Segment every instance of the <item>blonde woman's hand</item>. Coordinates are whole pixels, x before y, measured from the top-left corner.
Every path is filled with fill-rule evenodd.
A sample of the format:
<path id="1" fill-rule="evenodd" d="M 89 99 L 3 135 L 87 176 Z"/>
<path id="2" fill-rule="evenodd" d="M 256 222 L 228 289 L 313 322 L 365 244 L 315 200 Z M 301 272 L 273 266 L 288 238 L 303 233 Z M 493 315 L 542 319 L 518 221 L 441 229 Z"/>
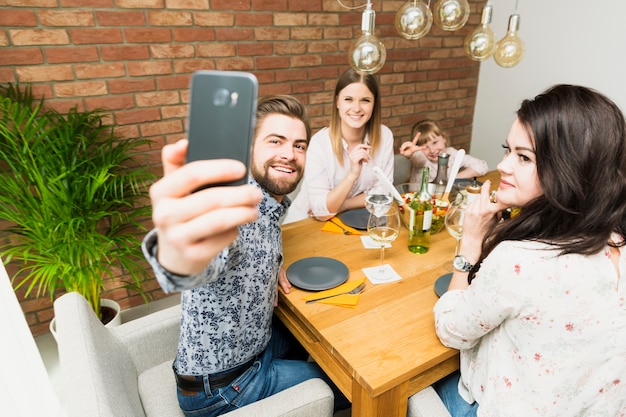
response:
<path id="1" fill-rule="evenodd" d="M 352 149 L 349 155 L 351 165 L 350 168 L 350 172 L 358 176 L 360 173 L 362 168 L 362 164 L 369 162 L 370 158 L 370 154 L 371 146 L 363 144 L 359 144 L 359 145 Z"/>

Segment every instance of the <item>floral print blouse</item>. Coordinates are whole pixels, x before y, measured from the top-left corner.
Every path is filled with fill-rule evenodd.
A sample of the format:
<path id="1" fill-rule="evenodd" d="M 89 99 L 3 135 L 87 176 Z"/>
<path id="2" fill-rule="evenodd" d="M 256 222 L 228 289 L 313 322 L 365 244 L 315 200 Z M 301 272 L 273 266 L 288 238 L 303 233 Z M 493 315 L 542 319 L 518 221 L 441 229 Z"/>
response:
<path id="1" fill-rule="evenodd" d="M 589 256 L 573 254 L 559 256 L 552 246 L 536 242 L 507 241 L 500 244 L 483 262 L 478 274 L 467 290 L 452 290 L 443 295 L 434 307 L 437 334 L 444 345 L 460 349 L 461 367 L 460 394 L 467 402 L 479 402 L 478 416 L 526 417 L 533 416 L 626 416 L 626 282 L 621 282 L 620 275 L 626 273 L 626 247 L 620 248 L 619 276 L 610 258 L 608 245 L 602 252 Z"/>

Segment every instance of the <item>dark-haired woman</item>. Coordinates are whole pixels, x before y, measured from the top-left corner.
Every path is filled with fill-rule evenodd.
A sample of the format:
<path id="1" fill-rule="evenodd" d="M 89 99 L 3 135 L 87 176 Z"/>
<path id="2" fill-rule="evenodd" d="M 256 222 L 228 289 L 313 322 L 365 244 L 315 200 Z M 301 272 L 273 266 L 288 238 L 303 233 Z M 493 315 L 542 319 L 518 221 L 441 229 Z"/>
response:
<path id="1" fill-rule="evenodd" d="M 505 156 L 498 166 L 501 175 L 496 204 L 489 201 L 489 184 L 485 182 L 480 199 L 472 204 L 466 212 L 460 253 L 448 292 L 441 297 L 434 309 L 437 333 L 443 344 L 461 350 L 461 374 L 454 374 L 436 384 L 436 389 L 453 416 L 617 416 L 626 414 L 626 284 L 620 280 L 626 272 L 626 128 L 623 114 L 615 104 L 602 94 L 581 86 L 557 85 L 521 105 L 504 145 Z M 508 220 L 500 220 L 498 213 L 508 207 L 521 207 L 520 215 Z"/>

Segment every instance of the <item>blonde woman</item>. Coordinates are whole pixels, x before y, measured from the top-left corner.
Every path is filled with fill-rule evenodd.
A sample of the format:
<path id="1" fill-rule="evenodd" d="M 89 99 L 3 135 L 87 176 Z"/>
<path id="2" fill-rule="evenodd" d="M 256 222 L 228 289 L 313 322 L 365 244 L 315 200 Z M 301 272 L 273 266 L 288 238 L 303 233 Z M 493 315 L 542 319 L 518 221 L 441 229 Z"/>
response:
<path id="1" fill-rule="evenodd" d="M 393 182 L 393 135 L 390 129 L 381 123 L 381 103 L 378 84 L 374 76 L 359 74 L 350 68 L 339 77 L 334 92 L 334 107 L 329 127 L 323 128 L 312 137 L 307 154 L 307 161 L 302 186 L 286 217 L 285 222 L 300 220 L 312 216 L 321 221 L 326 220 L 344 211 L 364 207 L 366 193 L 370 188 L 384 189 L 384 185 L 374 173 L 373 168 L 378 166 L 389 179 Z"/>

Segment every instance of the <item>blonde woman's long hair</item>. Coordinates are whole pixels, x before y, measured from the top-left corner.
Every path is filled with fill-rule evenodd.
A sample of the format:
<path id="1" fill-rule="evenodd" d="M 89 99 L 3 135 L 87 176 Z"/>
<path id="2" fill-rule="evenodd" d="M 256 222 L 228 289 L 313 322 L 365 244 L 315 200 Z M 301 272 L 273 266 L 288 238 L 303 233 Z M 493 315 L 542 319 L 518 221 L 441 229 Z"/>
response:
<path id="1" fill-rule="evenodd" d="M 370 145 L 372 148 L 372 155 L 376 152 L 380 145 L 382 119 L 381 114 L 381 102 L 378 83 L 376 79 L 373 75 L 362 75 L 350 68 L 343 73 L 337 81 L 333 98 L 333 108 L 329 128 L 329 134 L 331 139 L 333 150 L 341 166 L 343 166 L 343 154 L 341 124 L 341 120 L 337 106 L 337 99 L 340 92 L 349 85 L 355 83 L 364 83 L 374 96 L 374 105 L 372 115 L 365 127 L 365 132 L 369 139 Z"/>

